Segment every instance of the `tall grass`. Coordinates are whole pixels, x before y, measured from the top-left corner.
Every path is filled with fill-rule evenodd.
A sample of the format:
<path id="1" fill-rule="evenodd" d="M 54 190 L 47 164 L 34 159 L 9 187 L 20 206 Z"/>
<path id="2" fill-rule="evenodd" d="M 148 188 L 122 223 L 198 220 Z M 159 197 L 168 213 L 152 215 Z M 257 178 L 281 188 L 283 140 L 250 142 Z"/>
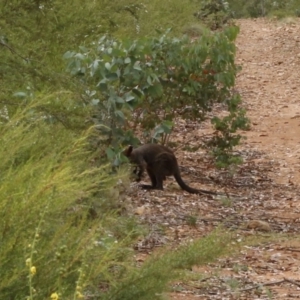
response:
<path id="1" fill-rule="evenodd" d="M 113 201 L 111 191 L 120 175 L 109 175 L 106 166 L 96 168 L 91 162 L 91 155 L 87 150 L 88 131 L 78 137 L 59 123 L 49 124 L 41 113 L 37 113 L 37 108 L 46 100 L 41 98 L 20 109 L 5 123 L 0 124 L 0 169 L 1 173 L 0 192 L 0 299 L 23 299 L 27 296 L 31 299 L 47 299 L 54 292 L 66 299 L 72 295 L 76 298 L 87 282 L 91 282 L 102 274 L 102 280 L 110 276 L 107 270 L 113 260 L 115 264 L 129 252 L 124 245 L 126 238 L 118 231 L 119 241 L 114 232 L 109 230 L 115 220 L 108 211 L 98 211 L 102 218 L 97 218 L 90 214 L 92 201 L 106 202 Z"/>

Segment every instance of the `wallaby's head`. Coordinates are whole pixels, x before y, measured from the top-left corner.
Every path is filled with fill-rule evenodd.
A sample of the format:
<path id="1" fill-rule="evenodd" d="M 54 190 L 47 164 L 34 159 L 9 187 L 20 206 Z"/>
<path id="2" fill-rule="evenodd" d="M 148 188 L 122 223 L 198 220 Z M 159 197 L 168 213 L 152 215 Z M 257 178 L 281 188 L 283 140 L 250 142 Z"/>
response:
<path id="1" fill-rule="evenodd" d="M 130 158 L 131 154 L 133 150 L 133 146 L 131 145 L 129 146 L 123 151 L 123 155 L 124 155 L 129 158 Z"/>
<path id="2" fill-rule="evenodd" d="M 133 152 L 133 147 L 134 146 L 130 145 L 123 151 L 123 155 L 127 157 L 132 164 L 134 165 L 132 169 L 134 176 L 137 181 L 140 181 L 140 177 L 141 178 L 139 174 L 141 173 L 139 163 L 136 158 L 136 157 Z"/>

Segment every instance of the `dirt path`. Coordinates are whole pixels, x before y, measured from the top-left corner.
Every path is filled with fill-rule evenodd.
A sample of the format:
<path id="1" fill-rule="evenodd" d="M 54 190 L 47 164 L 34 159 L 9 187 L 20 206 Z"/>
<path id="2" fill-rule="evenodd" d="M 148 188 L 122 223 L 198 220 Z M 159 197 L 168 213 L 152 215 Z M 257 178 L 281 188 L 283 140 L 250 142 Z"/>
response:
<path id="1" fill-rule="evenodd" d="M 237 88 L 242 97 L 252 123 L 252 129 L 246 133 L 247 139 L 239 149 L 244 153 L 250 154 L 250 159 L 244 161 L 246 165 L 268 166 L 256 168 L 254 184 L 258 184 L 265 179 L 270 183 L 266 185 L 262 184 L 261 194 L 253 193 L 249 200 L 249 206 L 243 207 L 240 212 L 244 221 L 256 219 L 267 221 L 279 233 L 288 232 L 292 227 L 294 232 L 299 232 L 300 206 L 299 196 L 300 174 L 300 22 L 290 24 L 284 23 L 277 23 L 262 19 L 239 21 L 241 32 L 237 40 L 238 52 L 236 62 L 244 67 L 237 80 Z M 245 248 L 241 250 L 238 257 L 224 259 L 214 265 L 197 268 L 197 271 L 213 279 L 200 287 L 191 288 L 183 282 L 177 284 L 184 290 L 171 294 L 171 299 L 177 300 L 206 299 L 300 299 L 300 244 L 299 239 L 292 242 L 282 240 L 277 243 Z M 251 194 L 251 185 L 247 189 Z M 250 210 L 255 210 L 254 215 Z M 239 202 L 233 205 L 239 206 Z M 261 203 L 258 198 L 263 199 Z"/>
<path id="2" fill-rule="evenodd" d="M 247 229 L 247 223 L 257 220 L 266 222 L 272 231 L 283 237 L 278 242 L 251 247 L 243 247 L 237 256 L 224 259 L 215 264 L 196 268 L 192 272 L 207 275 L 208 280 L 190 283 L 182 282 L 174 283 L 174 290 L 179 291 L 169 294 L 172 300 L 213 299 L 300 299 L 300 239 L 296 237 L 300 231 L 300 53 L 300 23 L 278 23 L 263 19 L 238 21 L 241 31 L 237 40 L 237 61 L 243 68 L 237 79 L 236 88 L 242 96 L 252 124 L 251 130 L 245 133 L 247 140 L 238 148 L 244 159 L 244 163 L 233 176 L 215 171 L 204 151 L 188 152 L 181 149 L 176 154 L 183 168 L 182 175 L 195 188 L 199 183 L 201 188 L 233 192 L 242 196 L 229 201 L 212 199 L 184 193 L 174 183 L 167 182 L 165 191 L 146 192 L 138 190 L 133 191 L 134 195 L 126 205 L 145 222 L 150 223 L 154 231 L 137 245 L 141 253 L 140 258 L 158 244 L 173 243 L 177 244 L 186 239 L 198 238 L 208 233 L 220 223 L 235 230 L 237 237 L 248 235 L 260 235 L 259 231 Z M 183 121 L 174 137 L 179 144 L 193 146 L 199 144 L 198 137 L 209 131 L 207 124 L 191 124 Z M 186 221 L 190 217 L 195 217 L 197 221 L 194 227 Z M 283 238 L 288 234 L 295 237 L 292 242 Z M 162 226 L 165 228 L 165 237 L 158 233 Z"/>
<path id="3" fill-rule="evenodd" d="M 300 23 L 292 24 L 276 23 L 261 19 L 240 21 L 241 31 L 237 41 L 238 51 L 237 62 L 243 66 L 243 70 L 237 81 L 237 86 L 247 106 L 248 113 L 253 125 L 248 135 L 248 144 L 267 153 L 273 159 L 279 163 L 280 167 L 273 177 L 277 182 L 286 184 L 290 181 L 296 184 L 300 184 L 300 101 Z"/>

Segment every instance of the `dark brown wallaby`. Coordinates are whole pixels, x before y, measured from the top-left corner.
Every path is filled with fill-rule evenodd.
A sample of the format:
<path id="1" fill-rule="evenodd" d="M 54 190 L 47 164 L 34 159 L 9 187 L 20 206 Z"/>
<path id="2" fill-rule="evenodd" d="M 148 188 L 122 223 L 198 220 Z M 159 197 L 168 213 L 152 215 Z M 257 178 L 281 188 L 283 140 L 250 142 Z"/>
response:
<path id="1" fill-rule="evenodd" d="M 165 180 L 167 176 L 173 175 L 181 188 L 186 191 L 190 193 L 199 194 L 210 194 L 217 195 L 218 193 L 213 192 L 199 189 L 195 189 L 190 187 L 182 180 L 179 169 L 178 165 L 177 160 L 172 150 L 164 146 L 156 144 L 146 144 L 134 149 L 131 145 L 122 153 L 128 157 L 131 163 L 136 165 L 139 170 L 135 172 L 137 176 L 137 181 L 140 181 L 144 170 L 146 170 L 151 180 L 152 185 L 142 185 L 143 188 L 150 189 L 158 189 L 163 190 L 163 180 Z"/>

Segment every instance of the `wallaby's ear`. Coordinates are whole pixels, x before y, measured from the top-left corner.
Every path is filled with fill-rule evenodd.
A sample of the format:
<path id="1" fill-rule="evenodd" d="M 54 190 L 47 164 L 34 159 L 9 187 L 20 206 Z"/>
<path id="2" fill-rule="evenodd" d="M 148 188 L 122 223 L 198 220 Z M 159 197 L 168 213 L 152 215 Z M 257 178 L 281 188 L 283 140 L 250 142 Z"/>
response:
<path id="1" fill-rule="evenodd" d="M 128 148 L 123 151 L 123 154 L 127 157 L 129 157 L 131 155 L 133 148 L 133 146 L 131 145 L 129 146 L 128 147 Z"/>

